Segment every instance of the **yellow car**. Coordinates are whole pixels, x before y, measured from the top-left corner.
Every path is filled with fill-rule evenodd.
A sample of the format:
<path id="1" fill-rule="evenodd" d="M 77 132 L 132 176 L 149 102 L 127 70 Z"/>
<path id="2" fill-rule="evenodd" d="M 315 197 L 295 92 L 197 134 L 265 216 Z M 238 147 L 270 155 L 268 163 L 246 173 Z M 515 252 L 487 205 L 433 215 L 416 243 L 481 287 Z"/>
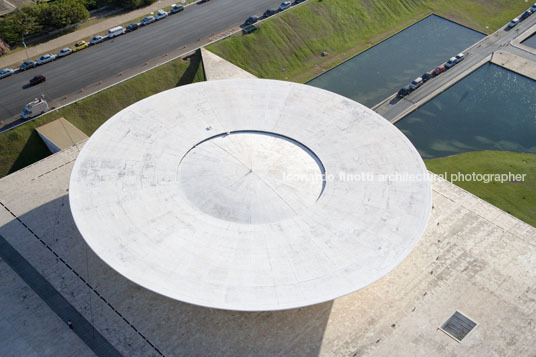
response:
<path id="1" fill-rule="evenodd" d="M 85 41 L 79 41 L 72 47 L 72 51 L 75 52 L 84 49 L 90 45 Z"/>

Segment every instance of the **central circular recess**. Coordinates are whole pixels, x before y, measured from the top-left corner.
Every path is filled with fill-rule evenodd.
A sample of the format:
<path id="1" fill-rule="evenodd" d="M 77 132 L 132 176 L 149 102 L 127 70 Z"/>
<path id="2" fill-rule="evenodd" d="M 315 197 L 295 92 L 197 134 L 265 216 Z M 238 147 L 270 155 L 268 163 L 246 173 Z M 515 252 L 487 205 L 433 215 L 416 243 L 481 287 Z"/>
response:
<path id="1" fill-rule="evenodd" d="M 258 224 L 271 223 L 291 218 L 302 212 L 315 203 L 322 193 L 324 182 L 323 178 L 324 170 L 322 164 L 315 154 L 295 140 L 274 133 L 264 132 L 241 131 L 217 135 L 203 141 L 187 152 L 179 165 L 178 175 L 182 191 L 187 199 L 199 210 L 218 219 L 245 224 Z"/>

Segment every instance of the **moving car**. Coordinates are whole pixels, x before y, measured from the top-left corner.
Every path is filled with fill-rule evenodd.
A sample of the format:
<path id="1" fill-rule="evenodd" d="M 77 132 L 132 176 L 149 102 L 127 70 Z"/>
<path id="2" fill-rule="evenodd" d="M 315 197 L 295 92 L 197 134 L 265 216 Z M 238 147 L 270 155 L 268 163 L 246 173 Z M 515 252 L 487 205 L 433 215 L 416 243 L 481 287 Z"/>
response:
<path id="1" fill-rule="evenodd" d="M 423 81 L 424 82 L 425 82 L 433 77 L 432 71 L 424 73 L 421 77 Z"/>
<path id="2" fill-rule="evenodd" d="M 184 10 L 184 6 L 180 5 L 172 4 L 171 7 L 169 14 L 174 14 L 180 12 Z"/>
<path id="3" fill-rule="evenodd" d="M 38 99 L 36 98 L 35 100 L 27 104 L 21 114 L 21 118 L 26 119 L 31 118 L 38 115 L 43 113 L 49 110 L 48 104 L 44 99 L 40 98 Z"/>
<path id="4" fill-rule="evenodd" d="M 133 23 L 129 24 L 126 28 L 126 32 L 130 32 L 138 29 L 139 28 L 139 24 L 137 23 Z"/>
<path id="5" fill-rule="evenodd" d="M 518 18 L 514 18 L 507 26 L 509 27 L 507 28 L 512 28 L 516 26 L 519 22 L 519 19 Z"/>
<path id="6" fill-rule="evenodd" d="M 72 48 L 72 51 L 75 52 L 82 50 L 88 47 L 90 45 L 87 42 L 82 40 L 82 41 L 77 42 Z"/>
<path id="7" fill-rule="evenodd" d="M 410 83 L 409 88 L 412 90 L 414 90 L 421 86 L 423 83 L 423 79 L 420 77 L 418 77 Z"/>
<path id="8" fill-rule="evenodd" d="M 452 57 L 445 63 L 445 67 L 448 69 L 454 66 L 457 62 L 456 57 Z"/>
<path id="9" fill-rule="evenodd" d="M 67 47 L 62 49 L 57 53 L 57 57 L 61 57 L 66 56 L 72 53 L 73 52 L 72 49 Z"/>
<path id="10" fill-rule="evenodd" d="M 264 18 L 274 15 L 277 11 L 275 9 L 271 8 L 269 9 L 268 9 L 264 12 L 263 17 L 266 17 Z"/>
<path id="11" fill-rule="evenodd" d="M 46 54 L 42 56 L 37 60 L 37 65 L 41 65 L 44 64 L 54 61 L 56 58 L 56 56 L 52 54 Z"/>
<path id="12" fill-rule="evenodd" d="M 11 75 L 16 71 L 10 68 L 4 68 L 4 69 L 0 71 L 0 79 L 7 77 Z"/>
<path id="13" fill-rule="evenodd" d="M 113 38 L 117 36 L 123 35 L 125 33 L 125 29 L 121 26 L 117 26 L 108 30 L 108 37 L 109 39 Z"/>
<path id="14" fill-rule="evenodd" d="M 90 42 L 91 45 L 94 45 L 100 43 L 104 41 L 104 37 L 100 35 L 95 35 L 97 36 L 94 36 L 92 40 Z"/>
<path id="15" fill-rule="evenodd" d="M 402 97 L 406 96 L 411 93 L 411 90 L 409 85 L 406 86 L 402 88 L 398 91 L 397 96 L 399 98 L 404 98 Z"/>
<path id="16" fill-rule="evenodd" d="M 155 20 L 159 20 L 167 17 L 168 15 L 169 14 L 165 11 L 161 9 L 159 11 L 158 9 L 156 16 L 155 15 Z"/>
<path id="17" fill-rule="evenodd" d="M 465 55 L 463 54 L 465 53 L 460 53 L 455 56 L 456 60 L 456 63 L 458 63 L 464 60 Z"/>
<path id="18" fill-rule="evenodd" d="M 432 74 L 436 76 L 444 72 L 446 69 L 444 65 L 440 65 L 438 66 L 433 70 Z"/>
<path id="19" fill-rule="evenodd" d="M 46 81 L 46 77 L 44 75 L 38 74 L 40 75 L 37 75 L 31 79 L 30 80 L 29 82 L 30 86 L 33 86 L 41 83 Z"/>
<path id="20" fill-rule="evenodd" d="M 282 3 L 281 4 L 279 8 L 279 11 L 282 11 L 287 9 L 291 6 L 291 2 L 289 1 L 285 1 Z"/>
<path id="21" fill-rule="evenodd" d="M 247 26 L 257 22 L 258 21 L 258 17 L 256 16 L 251 16 L 243 23 Z"/>
<path id="22" fill-rule="evenodd" d="M 28 60 L 21 64 L 21 66 L 19 68 L 20 71 L 24 71 L 30 68 L 32 68 L 36 67 L 36 62 L 35 62 L 32 60 Z"/>
<path id="23" fill-rule="evenodd" d="M 156 21 L 154 16 L 148 16 L 144 18 L 141 22 L 141 26 L 145 26 L 152 23 Z"/>

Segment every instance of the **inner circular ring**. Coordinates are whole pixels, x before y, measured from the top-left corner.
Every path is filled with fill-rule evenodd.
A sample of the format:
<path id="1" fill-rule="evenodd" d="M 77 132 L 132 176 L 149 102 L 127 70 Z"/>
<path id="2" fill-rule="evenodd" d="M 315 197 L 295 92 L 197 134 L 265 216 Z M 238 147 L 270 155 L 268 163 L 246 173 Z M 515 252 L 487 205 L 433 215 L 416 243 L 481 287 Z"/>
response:
<path id="1" fill-rule="evenodd" d="M 235 130 L 214 135 L 199 142 L 186 152 L 181 159 L 178 166 L 178 178 L 184 195 L 192 204 L 205 213 L 220 219 L 242 223 L 254 224 L 269 223 L 290 218 L 308 208 L 320 198 L 326 186 L 325 168 L 319 157 L 308 147 L 302 143 L 287 136 L 271 132 L 255 130 Z"/>

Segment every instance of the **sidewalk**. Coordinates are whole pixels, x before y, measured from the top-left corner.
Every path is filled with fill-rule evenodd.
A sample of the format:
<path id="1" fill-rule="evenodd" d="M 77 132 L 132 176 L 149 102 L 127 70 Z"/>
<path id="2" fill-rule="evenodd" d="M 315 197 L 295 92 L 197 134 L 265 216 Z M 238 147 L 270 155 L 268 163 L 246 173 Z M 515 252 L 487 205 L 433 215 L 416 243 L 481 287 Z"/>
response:
<path id="1" fill-rule="evenodd" d="M 35 46 L 29 47 L 27 50 L 29 58 L 34 60 L 43 54 L 51 52 L 59 48 L 66 47 L 70 47 L 73 43 L 99 33 L 102 34 L 106 33 L 108 29 L 158 10 L 175 3 L 181 4 L 181 0 L 160 0 L 147 7 L 141 8 L 122 15 L 114 16 L 106 20 L 49 41 Z M 15 53 L 6 55 L 0 57 L 0 68 L 10 67 L 14 68 L 26 60 L 26 51 L 19 51 Z"/>

